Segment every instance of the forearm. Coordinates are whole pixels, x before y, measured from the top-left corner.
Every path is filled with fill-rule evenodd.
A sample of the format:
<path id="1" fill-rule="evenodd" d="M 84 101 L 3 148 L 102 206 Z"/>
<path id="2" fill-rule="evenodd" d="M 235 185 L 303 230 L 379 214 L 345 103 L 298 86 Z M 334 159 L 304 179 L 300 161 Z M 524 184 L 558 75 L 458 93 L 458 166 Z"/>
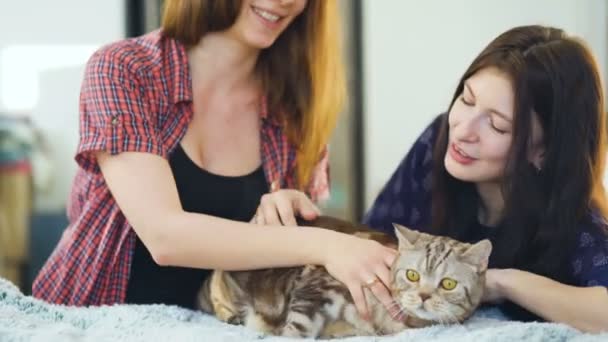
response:
<path id="1" fill-rule="evenodd" d="M 586 332 L 593 332 L 608 331 L 608 290 L 604 287 L 576 287 L 563 284 L 542 276 L 518 270 L 504 270 L 501 282 L 501 292 L 505 298 L 514 302 L 548 321 L 564 323 Z"/>
<path id="2" fill-rule="evenodd" d="M 335 232 L 309 227 L 304 228 L 276 226 L 267 226 L 263 227 L 194 213 L 188 213 L 182 211 L 168 217 L 165 229 L 158 228 L 153 256 L 159 264 L 175 266 L 231 270 L 255 269 L 270 267 L 284 267 L 308 264 L 323 264 L 324 243 L 337 236 Z"/>

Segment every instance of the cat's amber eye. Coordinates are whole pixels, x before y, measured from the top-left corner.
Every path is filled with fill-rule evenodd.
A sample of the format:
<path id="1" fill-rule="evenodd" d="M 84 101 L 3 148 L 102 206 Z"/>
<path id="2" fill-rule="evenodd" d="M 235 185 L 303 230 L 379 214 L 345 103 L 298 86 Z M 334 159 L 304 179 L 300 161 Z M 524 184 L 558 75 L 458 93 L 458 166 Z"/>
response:
<path id="1" fill-rule="evenodd" d="M 443 278 L 441 282 L 441 287 L 446 290 L 452 290 L 457 287 L 458 282 L 456 280 L 449 278 Z"/>
<path id="2" fill-rule="evenodd" d="M 417 282 L 420 280 L 420 276 L 418 272 L 414 271 L 415 270 L 408 269 L 406 272 L 406 276 L 409 281 L 413 282 Z"/>

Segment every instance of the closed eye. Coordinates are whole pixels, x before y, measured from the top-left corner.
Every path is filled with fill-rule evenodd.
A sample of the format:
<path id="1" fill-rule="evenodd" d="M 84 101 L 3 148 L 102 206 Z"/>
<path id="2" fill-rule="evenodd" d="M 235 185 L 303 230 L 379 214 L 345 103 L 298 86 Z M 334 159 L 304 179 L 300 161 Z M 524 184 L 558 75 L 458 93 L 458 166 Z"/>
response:
<path id="1" fill-rule="evenodd" d="M 474 106 L 474 103 L 473 102 L 466 99 L 465 98 L 464 94 L 460 96 L 460 101 L 467 106 Z"/>
<path id="2" fill-rule="evenodd" d="M 491 118 L 489 119 L 491 127 L 491 128 L 498 133 L 502 135 L 503 135 L 509 132 L 508 131 L 497 127 L 493 118 Z"/>

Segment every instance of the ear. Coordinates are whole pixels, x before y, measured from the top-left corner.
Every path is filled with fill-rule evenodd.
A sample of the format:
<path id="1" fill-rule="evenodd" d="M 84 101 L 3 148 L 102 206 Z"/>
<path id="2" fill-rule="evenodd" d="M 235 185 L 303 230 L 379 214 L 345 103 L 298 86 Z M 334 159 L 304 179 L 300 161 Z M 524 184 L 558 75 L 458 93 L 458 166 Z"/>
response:
<path id="1" fill-rule="evenodd" d="M 461 256 L 461 259 L 465 262 L 474 266 L 478 268 L 478 272 L 482 272 L 486 270 L 488 266 L 489 257 L 491 253 L 492 249 L 492 244 L 489 240 L 485 239 L 468 248 Z"/>
<path id="2" fill-rule="evenodd" d="M 537 171 L 541 171 L 544 160 L 545 154 L 545 148 L 543 143 L 539 142 L 534 146 L 532 146 L 530 151 L 529 154 L 529 160 L 531 164 L 535 167 Z"/>
<path id="3" fill-rule="evenodd" d="M 399 224 L 393 223 L 395 230 L 395 235 L 397 236 L 400 248 L 404 247 L 409 248 L 413 247 L 416 242 L 420 236 L 420 232 L 413 230 Z"/>
<path id="4" fill-rule="evenodd" d="M 530 131 L 530 137 L 527 154 L 528 160 L 536 169 L 537 171 L 541 171 L 543 166 L 546 149 L 545 144 L 545 136 L 539 119 L 539 115 L 534 111 L 531 116 Z"/>

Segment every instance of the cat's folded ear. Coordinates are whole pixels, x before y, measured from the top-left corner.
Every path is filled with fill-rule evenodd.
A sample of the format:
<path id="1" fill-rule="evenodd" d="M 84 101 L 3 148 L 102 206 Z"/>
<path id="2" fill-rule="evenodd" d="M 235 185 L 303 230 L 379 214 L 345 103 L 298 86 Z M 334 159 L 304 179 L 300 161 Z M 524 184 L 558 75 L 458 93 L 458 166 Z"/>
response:
<path id="1" fill-rule="evenodd" d="M 393 223 L 395 230 L 395 234 L 398 239 L 399 247 L 404 247 L 409 248 L 413 247 L 416 242 L 419 238 L 421 233 L 417 231 L 408 228 L 399 224 Z"/>
<path id="2" fill-rule="evenodd" d="M 477 268 L 478 272 L 482 272 L 486 270 L 488 266 L 489 257 L 491 253 L 492 249 L 492 244 L 487 238 L 475 244 L 470 247 L 461 255 L 461 259 L 465 262 Z"/>

